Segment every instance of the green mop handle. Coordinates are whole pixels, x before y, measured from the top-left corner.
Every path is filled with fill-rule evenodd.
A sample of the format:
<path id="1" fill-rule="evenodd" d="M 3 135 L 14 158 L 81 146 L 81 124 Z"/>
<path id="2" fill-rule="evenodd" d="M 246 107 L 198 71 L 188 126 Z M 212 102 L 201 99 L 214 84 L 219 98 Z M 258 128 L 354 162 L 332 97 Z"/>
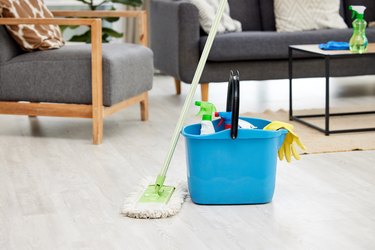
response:
<path id="1" fill-rule="evenodd" d="M 161 186 L 163 186 L 166 175 L 174 152 L 179 138 L 182 127 L 186 117 L 187 112 L 192 103 L 192 100 L 195 93 L 205 65 L 214 39 L 216 35 L 219 22 L 220 22 L 227 2 L 229 0 L 221 0 L 214 22 L 211 28 L 201 56 L 196 70 L 194 76 L 189 93 L 185 101 L 179 118 L 173 135 L 167 155 L 165 159 L 164 164 L 157 178 L 155 187 L 157 192 L 159 191 Z"/>

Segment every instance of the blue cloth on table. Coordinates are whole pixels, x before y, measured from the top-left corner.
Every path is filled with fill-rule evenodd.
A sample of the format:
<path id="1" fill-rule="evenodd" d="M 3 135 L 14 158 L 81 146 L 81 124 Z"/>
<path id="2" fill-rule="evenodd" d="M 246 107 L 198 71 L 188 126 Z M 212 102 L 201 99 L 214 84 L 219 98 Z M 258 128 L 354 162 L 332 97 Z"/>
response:
<path id="1" fill-rule="evenodd" d="M 324 44 L 325 43 L 323 43 L 319 45 L 319 48 L 323 50 L 349 50 L 349 43 L 347 42 L 340 42 L 334 41 L 330 41 Z"/>

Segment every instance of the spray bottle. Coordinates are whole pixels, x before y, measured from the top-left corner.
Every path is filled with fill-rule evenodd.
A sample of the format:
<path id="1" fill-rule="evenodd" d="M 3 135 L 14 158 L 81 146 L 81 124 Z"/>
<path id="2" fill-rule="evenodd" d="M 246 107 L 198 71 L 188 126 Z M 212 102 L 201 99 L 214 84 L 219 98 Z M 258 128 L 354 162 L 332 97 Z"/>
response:
<path id="1" fill-rule="evenodd" d="M 356 5 L 352 5 L 348 8 L 353 11 L 352 18 L 356 18 L 355 19 L 352 24 L 353 26 L 353 34 L 349 42 L 350 51 L 354 53 L 363 53 L 367 51 L 368 41 L 368 40 L 365 33 L 366 31 L 367 22 L 364 19 L 364 12 L 366 8 L 365 6 Z"/>
<path id="2" fill-rule="evenodd" d="M 221 125 L 224 121 L 224 129 L 229 129 L 231 128 L 232 118 L 232 113 L 230 112 L 215 112 L 215 117 L 221 117 L 221 121 L 218 124 L 218 126 L 222 126 Z"/>
<path id="3" fill-rule="evenodd" d="M 195 103 L 196 106 L 200 106 L 200 110 L 198 114 L 197 115 L 202 115 L 201 128 L 200 134 L 203 135 L 212 134 L 216 132 L 212 123 L 212 115 L 216 110 L 215 106 L 211 103 L 207 102 L 203 102 L 197 101 Z"/>
<path id="4" fill-rule="evenodd" d="M 232 112 L 215 112 L 215 117 L 221 117 L 221 121 L 218 124 L 219 127 L 224 121 L 224 129 L 230 129 L 232 124 Z M 240 128 L 251 129 L 257 128 L 257 127 L 250 123 L 244 120 L 240 119 L 239 118 L 238 124 Z"/>

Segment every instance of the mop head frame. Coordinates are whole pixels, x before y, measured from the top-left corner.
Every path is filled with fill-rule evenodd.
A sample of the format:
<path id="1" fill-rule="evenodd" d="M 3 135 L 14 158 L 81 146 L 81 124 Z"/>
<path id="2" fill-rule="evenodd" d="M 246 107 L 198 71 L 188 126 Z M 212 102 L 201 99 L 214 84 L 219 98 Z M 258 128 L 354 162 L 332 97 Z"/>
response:
<path id="1" fill-rule="evenodd" d="M 161 190 L 157 193 L 155 190 L 156 185 L 149 185 L 146 189 L 146 190 L 143 194 L 139 200 L 139 202 L 143 203 L 148 202 L 153 202 L 168 203 L 175 189 L 175 187 L 171 186 L 165 186 L 161 187 Z"/>
<path id="2" fill-rule="evenodd" d="M 148 185 L 152 179 L 145 180 L 138 190 L 130 194 L 126 199 L 122 208 L 121 213 L 125 216 L 132 218 L 141 219 L 153 219 L 166 218 L 177 214 L 180 210 L 185 199 L 187 195 L 187 190 L 186 183 L 179 181 L 169 182 L 169 186 L 163 186 L 160 191 L 159 194 L 155 192 L 155 185 Z"/>

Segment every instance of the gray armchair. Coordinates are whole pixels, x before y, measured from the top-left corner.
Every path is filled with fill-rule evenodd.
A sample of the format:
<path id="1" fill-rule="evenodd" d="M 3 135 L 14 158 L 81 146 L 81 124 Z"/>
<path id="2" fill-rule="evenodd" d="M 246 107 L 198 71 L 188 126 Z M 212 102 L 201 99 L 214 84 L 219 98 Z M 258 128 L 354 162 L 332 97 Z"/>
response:
<path id="1" fill-rule="evenodd" d="M 208 82 L 224 82 L 228 80 L 228 72 L 232 69 L 239 69 L 242 80 L 255 80 L 284 79 L 288 78 L 288 45 L 299 44 L 313 44 L 326 42 L 331 40 L 348 41 L 352 33 L 352 29 L 333 29 L 293 32 L 276 32 L 273 0 L 229 0 L 231 16 L 242 23 L 243 32 L 219 34 L 215 39 L 206 65 L 201 78 L 202 100 L 208 100 Z M 208 36 L 200 28 L 198 17 L 198 9 L 192 4 L 184 0 L 152 0 L 150 17 L 151 23 L 151 47 L 154 53 L 154 60 L 155 68 L 175 78 L 176 90 L 179 95 L 181 81 L 191 83 L 197 65 L 206 40 Z M 349 60 L 334 60 L 331 65 L 331 76 L 347 76 L 375 74 L 375 57 L 368 57 Z M 324 66 L 321 60 L 314 58 L 300 57 L 294 68 L 294 77 L 316 77 L 323 76 Z M 350 28 L 351 24 L 351 14 L 347 7 L 352 4 L 362 4 L 367 6 L 366 15 L 367 21 L 375 21 L 375 0 L 341 0 L 341 6 L 340 13 Z M 368 28 L 367 35 L 370 42 L 375 42 L 375 28 Z"/>
<path id="2" fill-rule="evenodd" d="M 95 18 L 72 18 L 34 19 L 0 18 L 0 25 L 9 24 L 46 24 L 87 25 L 92 27 L 92 45 L 79 45 L 65 46 L 57 50 L 39 51 L 28 53 L 21 51 L 18 46 L 9 35 L 4 26 L 0 26 L 0 114 L 8 114 L 38 116 L 53 116 L 93 118 L 93 144 L 101 144 L 103 135 L 103 118 L 132 104 L 140 103 L 141 109 L 141 119 L 144 121 L 148 119 L 148 91 L 152 88 L 153 72 L 153 54 L 151 50 L 142 45 L 130 44 L 101 44 L 101 19 Z M 139 19 L 142 28 L 141 39 L 143 45 L 147 43 L 146 16 L 145 11 L 125 12 L 72 12 L 54 12 L 55 16 L 84 16 L 93 17 L 112 16 L 135 17 Z"/>

